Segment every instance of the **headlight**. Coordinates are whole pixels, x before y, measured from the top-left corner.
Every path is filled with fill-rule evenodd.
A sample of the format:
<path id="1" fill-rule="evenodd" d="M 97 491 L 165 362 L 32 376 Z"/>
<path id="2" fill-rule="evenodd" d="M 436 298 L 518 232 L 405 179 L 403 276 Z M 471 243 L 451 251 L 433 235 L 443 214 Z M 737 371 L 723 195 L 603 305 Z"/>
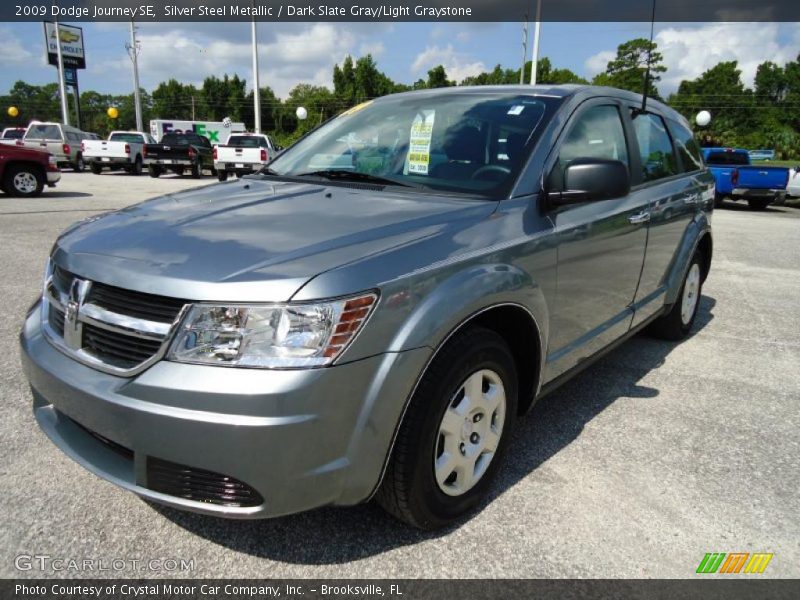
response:
<path id="1" fill-rule="evenodd" d="M 367 294 L 352 298 L 308 304 L 256 305 L 223 305 L 199 304 L 192 307 L 184 319 L 168 354 L 168 360 L 190 363 L 263 368 L 309 368 L 329 365 L 341 354 L 365 323 L 377 301 L 377 294 Z"/>

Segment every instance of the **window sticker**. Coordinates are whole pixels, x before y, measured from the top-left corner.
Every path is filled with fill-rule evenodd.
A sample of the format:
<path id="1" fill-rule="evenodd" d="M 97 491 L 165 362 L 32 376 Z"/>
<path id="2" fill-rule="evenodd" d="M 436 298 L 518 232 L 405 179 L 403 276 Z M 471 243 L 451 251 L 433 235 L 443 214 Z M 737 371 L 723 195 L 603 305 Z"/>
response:
<path id="1" fill-rule="evenodd" d="M 526 106 L 520 105 L 516 105 L 511 107 L 507 114 L 517 116 L 521 114 L 524 110 Z"/>
<path id="2" fill-rule="evenodd" d="M 407 161 L 408 167 L 408 173 L 415 174 L 427 175 L 429 171 L 430 157 L 430 151 L 433 129 L 435 118 L 435 110 L 424 110 L 417 115 L 412 123 L 410 135 L 409 152 Z"/>

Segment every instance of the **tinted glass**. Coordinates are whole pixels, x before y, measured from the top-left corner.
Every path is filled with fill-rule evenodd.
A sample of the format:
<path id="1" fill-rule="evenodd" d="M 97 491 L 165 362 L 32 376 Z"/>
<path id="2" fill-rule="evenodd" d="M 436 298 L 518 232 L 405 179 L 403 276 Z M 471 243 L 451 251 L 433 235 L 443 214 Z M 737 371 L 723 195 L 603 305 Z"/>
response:
<path id="1" fill-rule="evenodd" d="M 691 130 L 676 121 L 670 120 L 670 128 L 672 132 L 676 147 L 681 160 L 684 172 L 690 172 L 702 169 L 703 165 L 702 157 L 700 148 Z"/>
<path id="2" fill-rule="evenodd" d="M 744 152 L 713 152 L 708 155 L 707 162 L 710 165 L 719 165 L 723 166 L 732 165 L 740 166 L 749 164 L 749 155 Z"/>
<path id="3" fill-rule="evenodd" d="M 110 141 L 130 143 L 143 143 L 143 137 L 141 134 L 131 133 L 115 133 L 110 136 Z"/>
<path id="4" fill-rule="evenodd" d="M 26 139 L 39 139 L 62 140 L 61 131 L 57 125 L 43 125 L 31 125 L 27 131 Z"/>
<path id="5" fill-rule="evenodd" d="M 343 171 L 390 179 L 404 185 L 488 196 L 500 195 L 510 188 L 531 148 L 547 110 L 558 106 L 560 99 L 486 92 L 438 93 L 428 93 L 391 96 L 350 109 L 295 144 L 270 165 L 271 170 L 281 175 L 314 177 L 313 173 L 323 171 Z M 514 147 L 510 153 L 505 146 L 511 138 Z"/>
<path id="6" fill-rule="evenodd" d="M 227 145 L 235 147 L 246 148 L 253 148 L 266 147 L 267 144 L 265 139 L 261 137 L 249 136 L 240 136 L 234 135 L 229 138 Z"/>
<path id="7" fill-rule="evenodd" d="M 19 129 L 15 129 L 11 130 L 6 130 L 3 134 L 3 139 L 21 139 L 25 132 L 25 130 Z"/>
<path id="8" fill-rule="evenodd" d="M 595 158 L 617 160 L 629 164 L 627 147 L 622 123 L 618 109 L 614 106 L 595 106 L 580 114 L 571 126 L 568 134 L 559 150 L 559 156 L 557 164 L 550 176 L 549 187 L 555 190 L 563 190 L 563 178 L 564 170 L 569 163 L 577 159 L 588 158 Z"/>
<path id="9" fill-rule="evenodd" d="M 643 181 L 648 182 L 672 176 L 678 173 L 676 159 L 671 140 L 663 119 L 658 115 L 647 113 L 633 115 L 634 129 L 638 143 L 642 166 Z"/>

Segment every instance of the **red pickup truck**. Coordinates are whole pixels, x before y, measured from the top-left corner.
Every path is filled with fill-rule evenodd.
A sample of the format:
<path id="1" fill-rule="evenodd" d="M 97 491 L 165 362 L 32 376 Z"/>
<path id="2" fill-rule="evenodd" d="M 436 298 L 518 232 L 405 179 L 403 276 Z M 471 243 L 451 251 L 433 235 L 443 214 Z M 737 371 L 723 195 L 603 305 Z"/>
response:
<path id="1" fill-rule="evenodd" d="M 53 156 L 48 153 L 14 145 L 0 145 L 0 189 L 11 196 L 24 197 L 34 197 L 40 195 L 45 185 L 52 187 L 61 179 L 61 173 Z"/>

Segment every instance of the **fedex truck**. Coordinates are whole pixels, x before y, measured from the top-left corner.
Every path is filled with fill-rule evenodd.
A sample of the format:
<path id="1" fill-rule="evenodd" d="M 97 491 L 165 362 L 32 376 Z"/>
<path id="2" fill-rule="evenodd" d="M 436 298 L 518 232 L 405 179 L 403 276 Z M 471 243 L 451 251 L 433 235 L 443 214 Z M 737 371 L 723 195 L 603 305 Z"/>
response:
<path id="1" fill-rule="evenodd" d="M 212 145 L 225 144 L 231 134 L 246 132 L 245 124 L 227 121 L 220 122 L 200 121 L 166 120 L 157 119 L 150 121 L 150 126 L 151 134 L 159 143 L 164 134 L 170 133 L 175 133 L 192 132 L 205 137 L 209 140 Z"/>

